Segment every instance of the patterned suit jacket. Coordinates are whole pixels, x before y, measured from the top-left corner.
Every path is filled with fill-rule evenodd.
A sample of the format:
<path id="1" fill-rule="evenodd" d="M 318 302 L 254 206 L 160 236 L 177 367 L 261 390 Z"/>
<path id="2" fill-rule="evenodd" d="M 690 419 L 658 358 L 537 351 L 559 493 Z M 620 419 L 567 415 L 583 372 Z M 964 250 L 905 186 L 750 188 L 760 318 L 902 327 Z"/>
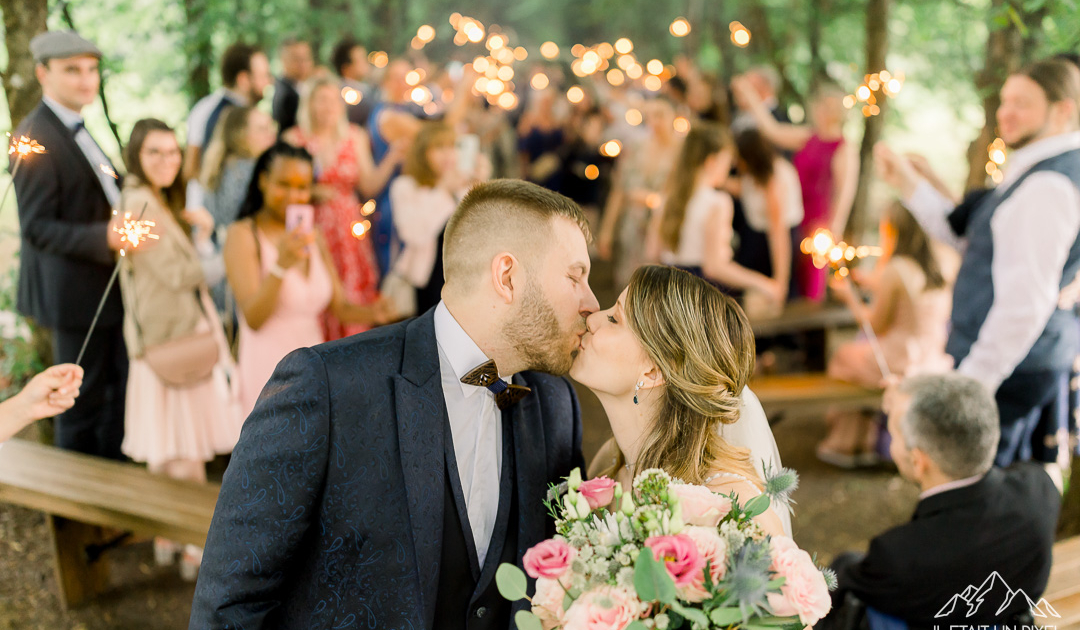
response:
<path id="1" fill-rule="evenodd" d="M 318 629 L 368 628 L 417 630 L 437 627 L 434 617 L 442 538 L 446 411 L 432 309 L 422 317 L 290 354 L 279 365 L 247 421 L 225 477 L 208 538 L 192 609 L 190 630 L 275 628 Z M 584 464 L 581 452 L 581 422 L 577 397 L 567 379 L 524 371 L 514 379 L 534 391 L 512 408 L 519 515 L 518 524 L 519 560 L 524 551 L 552 533 L 542 503 L 548 485 Z"/>

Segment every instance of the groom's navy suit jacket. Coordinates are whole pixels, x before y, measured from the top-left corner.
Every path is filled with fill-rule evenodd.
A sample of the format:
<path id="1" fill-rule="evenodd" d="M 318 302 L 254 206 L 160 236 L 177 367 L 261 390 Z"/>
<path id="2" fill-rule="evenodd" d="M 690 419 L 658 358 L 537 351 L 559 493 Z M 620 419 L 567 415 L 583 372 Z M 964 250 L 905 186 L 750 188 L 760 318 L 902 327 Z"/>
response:
<path id="1" fill-rule="evenodd" d="M 424 629 L 440 626 L 434 617 L 440 567 L 446 479 L 445 447 L 447 418 L 432 310 L 419 318 L 327 344 L 295 351 L 281 362 L 246 422 L 225 477 L 207 542 L 192 609 L 190 629 L 321 628 Z M 525 371 L 513 380 L 534 390 L 511 409 L 518 522 L 496 525 L 517 527 L 518 563 L 525 550 L 554 533 L 542 504 L 548 486 L 582 464 L 580 411 L 573 388 L 566 379 Z"/>

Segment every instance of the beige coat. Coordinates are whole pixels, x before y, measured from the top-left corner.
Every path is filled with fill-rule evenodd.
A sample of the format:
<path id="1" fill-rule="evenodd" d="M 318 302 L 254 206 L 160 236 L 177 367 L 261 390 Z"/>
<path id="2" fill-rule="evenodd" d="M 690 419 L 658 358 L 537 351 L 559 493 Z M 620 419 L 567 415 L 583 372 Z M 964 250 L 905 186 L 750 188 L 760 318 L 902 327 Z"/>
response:
<path id="1" fill-rule="evenodd" d="M 206 283 L 195 246 L 169 210 L 145 186 L 125 187 L 121 204 L 136 219 L 146 205 L 142 219 L 156 223 L 154 230 L 160 237 L 153 247 L 136 250 L 123 258 L 120 279 L 125 308 L 124 334 L 129 356 L 136 358 L 143 356 L 143 344 L 151 346 L 193 333 L 205 317 L 197 291 Z M 136 328 L 136 319 L 141 329 L 141 337 Z"/>

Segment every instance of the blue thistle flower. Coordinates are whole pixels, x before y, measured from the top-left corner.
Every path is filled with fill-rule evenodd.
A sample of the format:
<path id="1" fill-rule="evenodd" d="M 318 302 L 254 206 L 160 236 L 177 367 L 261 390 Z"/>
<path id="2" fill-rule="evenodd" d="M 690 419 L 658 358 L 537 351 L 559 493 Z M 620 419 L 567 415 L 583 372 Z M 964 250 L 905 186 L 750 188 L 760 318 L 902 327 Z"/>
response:
<path id="1" fill-rule="evenodd" d="M 782 467 L 775 471 L 770 466 L 765 469 L 764 482 L 764 494 L 768 495 L 773 503 L 784 505 L 790 510 L 790 506 L 794 503 L 789 496 L 798 488 L 798 474 L 793 469 Z"/>

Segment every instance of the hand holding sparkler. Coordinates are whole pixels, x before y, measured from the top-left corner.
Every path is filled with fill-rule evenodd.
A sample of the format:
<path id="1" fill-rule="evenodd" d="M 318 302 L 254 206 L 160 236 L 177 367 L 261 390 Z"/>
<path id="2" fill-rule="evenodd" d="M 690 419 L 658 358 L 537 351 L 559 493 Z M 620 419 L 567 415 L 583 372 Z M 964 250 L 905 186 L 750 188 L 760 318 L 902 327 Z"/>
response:
<path id="1" fill-rule="evenodd" d="M 154 245 L 150 241 L 156 241 L 160 238 L 152 229 L 157 226 L 155 222 L 138 219 L 134 219 L 131 212 L 125 212 L 121 215 L 116 213 L 109 224 L 108 239 L 109 247 L 123 256 L 129 251 L 141 247 L 145 249 Z"/>
<path id="2" fill-rule="evenodd" d="M 46 153 L 46 148 L 34 140 L 23 134 L 17 139 L 13 137 L 9 145 L 9 159 L 11 166 L 11 179 L 0 200 L 0 208 L 4 205 L 8 196 L 14 185 L 15 176 L 24 160 L 33 155 Z M 7 136 L 11 137 L 10 132 Z"/>

